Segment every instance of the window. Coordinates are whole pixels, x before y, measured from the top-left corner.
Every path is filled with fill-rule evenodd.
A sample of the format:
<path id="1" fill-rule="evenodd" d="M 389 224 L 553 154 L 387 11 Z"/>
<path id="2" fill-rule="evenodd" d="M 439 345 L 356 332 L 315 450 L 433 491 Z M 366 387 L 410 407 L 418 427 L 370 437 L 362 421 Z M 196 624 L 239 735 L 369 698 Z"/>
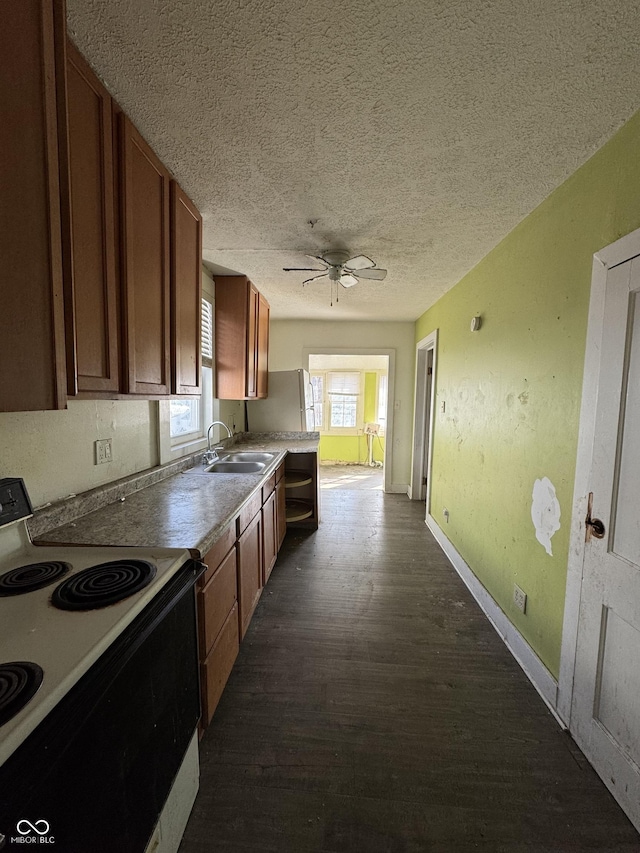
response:
<path id="1" fill-rule="evenodd" d="M 320 371 L 311 373 L 311 382 L 313 389 L 315 429 L 324 432 L 355 435 L 362 429 L 362 411 L 363 403 L 362 386 L 364 374 L 360 371 Z"/>
<path id="2" fill-rule="evenodd" d="M 327 376 L 327 391 L 329 399 L 329 406 L 330 414 L 329 423 L 330 429 L 341 428 L 355 428 L 357 424 L 358 399 L 360 391 L 360 372 L 329 372 Z"/>
<path id="3" fill-rule="evenodd" d="M 170 435 L 172 444 L 178 444 L 198 438 L 204 434 L 205 407 L 203 404 L 207 391 L 211 386 L 210 376 L 213 363 L 213 305 L 208 299 L 202 298 L 201 341 L 203 377 L 203 399 L 183 399 L 170 401 Z"/>
<path id="4" fill-rule="evenodd" d="M 184 400 L 170 400 L 170 434 L 171 438 L 182 438 L 194 434 L 201 434 L 200 411 L 199 399 L 186 399 Z"/>

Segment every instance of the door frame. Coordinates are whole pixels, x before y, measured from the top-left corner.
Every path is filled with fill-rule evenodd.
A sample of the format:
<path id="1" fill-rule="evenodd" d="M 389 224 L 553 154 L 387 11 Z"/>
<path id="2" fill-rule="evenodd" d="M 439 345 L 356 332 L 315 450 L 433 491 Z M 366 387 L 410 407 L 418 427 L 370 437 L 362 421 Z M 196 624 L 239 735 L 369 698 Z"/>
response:
<path id="1" fill-rule="evenodd" d="M 415 383 L 413 444 L 411 478 L 408 497 L 412 500 L 422 500 L 424 494 L 426 502 L 426 515 L 430 513 L 432 451 L 434 422 L 436 365 L 437 357 L 438 329 L 416 343 L 416 379 Z M 432 356 L 432 373 L 430 378 L 427 373 L 430 352 Z M 426 460 L 426 486 L 421 482 Z"/>
<path id="2" fill-rule="evenodd" d="M 604 327 L 605 289 L 609 270 L 640 255 L 640 228 L 593 254 L 592 276 L 583 383 L 570 539 L 560 665 L 557 699 L 557 712 L 571 730 L 571 710 L 572 706 L 583 566 L 585 554 L 585 525 L 591 465 L 594 448 L 601 344 Z"/>
<path id="3" fill-rule="evenodd" d="M 340 355 L 355 356 L 382 355 L 388 357 L 387 389 L 387 423 L 385 427 L 385 437 L 383 471 L 383 492 L 388 493 L 394 492 L 393 483 L 393 425 L 395 408 L 392 404 L 395 399 L 395 362 L 396 350 L 387 348 L 347 347 L 336 347 L 315 346 L 303 348 L 303 363 L 304 369 L 309 370 L 309 355 Z"/>

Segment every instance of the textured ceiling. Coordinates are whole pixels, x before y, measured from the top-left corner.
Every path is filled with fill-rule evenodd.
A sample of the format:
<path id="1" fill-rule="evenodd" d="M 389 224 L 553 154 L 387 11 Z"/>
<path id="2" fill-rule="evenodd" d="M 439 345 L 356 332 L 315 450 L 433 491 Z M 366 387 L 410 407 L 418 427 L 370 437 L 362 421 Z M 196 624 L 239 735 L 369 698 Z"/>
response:
<path id="1" fill-rule="evenodd" d="M 603 143 L 640 106 L 639 19 L 637 2 L 610 0 L 429 0 L 67 0 L 70 34 L 123 107 L 204 214 L 204 259 L 216 266 L 248 274 L 272 304 L 272 316 L 344 319 L 413 320 L 432 304 Z M 302 287 L 303 273 L 282 273 L 282 266 L 309 266 L 304 255 L 340 248 L 368 255 L 390 272 L 383 283 L 367 281 L 340 292 L 340 303 L 331 307 L 327 280 Z"/>

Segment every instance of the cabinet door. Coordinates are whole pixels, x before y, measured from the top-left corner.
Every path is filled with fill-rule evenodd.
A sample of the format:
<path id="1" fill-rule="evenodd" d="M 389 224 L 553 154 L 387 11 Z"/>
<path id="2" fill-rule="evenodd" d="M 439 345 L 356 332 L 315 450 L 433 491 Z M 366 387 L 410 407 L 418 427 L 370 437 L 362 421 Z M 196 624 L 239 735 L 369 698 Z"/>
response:
<path id="1" fill-rule="evenodd" d="M 198 211 L 175 181 L 171 182 L 171 298 L 172 320 L 171 339 L 172 393 L 192 396 L 201 394 L 201 315 L 202 281 L 201 275 L 202 247 L 201 232 L 202 220 Z"/>
<path id="2" fill-rule="evenodd" d="M 262 590 L 262 535 L 261 512 L 259 511 L 252 520 L 238 540 L 237 556 L 238 560 L 238 586 L 240 639 L 244 637 Z"/>
<path id="3" fill-rule="evenodd" d="M 0 411 L 21 411 L 64 408 L 66 404 L 65 347 L 60 192 L 60 166 L 67 153 L 64 145 L 59 149 L 58 124 L 64 126 L 66 106 L 64 102 L 64 5 L 56 0 L 23 0 L 2 4 L 2 24 L 0 30 L 0 147 L 2 154 L 2 186 L 0 210 L 0 252 L 3 279 L 0 333 Z"/>
<path id="4" fill-rule="evenodd" d="M 276 485 L 276 518 L 277 540 L 277 549 L 280 549 L 285 538 L 287 525 L 286 518 L 286 500 L 285 481 L 283 477 Z"/>
<path id="5" fill-rule="evenodd" d="M 125 382 L 127 393 L 147 395 L 166 395 L 170 393 L 169 303 L 170 299 L 169 260 L 169 173 L 127 117 L 121 113 L 121 162 L 122 174 L 121 187 L 123 230 L 123 254 L 122 277 L 125 314 Z"/>
<path id="6" fill-rule="evenodd" d="M 248 315 L 248 292 L 249 284 L 246 276 L 222 276 L 215 278 L 215 333 L 214 337 L 215 351 L 215 396 L 220 399 L 241 400 L 246 396 L 247 329 Z"/>
<path id="7" fill-rule="evenodd" d="M 248 305 L 246 351 L 246 382 L 245 397 L 250 398 L 256 398 L 258 391 L 258 341 L 260 294 L 252 283 L 248 281 Z"/>
<path id="8" fill-rule="evenodd" d="M 236 550 L 234 546 L 223 560 L 203 589 L 198 594 L 201 658 L 205 659 L 237 599 L 237 571 Z"/>
<path id="9" fill-rule="evenodd" d="M 263 548 L 263 586 L 267 582 L 276 561 L 278 548 L 277 541 L 276 498 L 276 492 L 273 490 L 262 508 Z"/>
<path id="10" fill-rule="evenodd" d="M 234 604 L 207 657 L 201 666 L 203 707 L 202 728 L 206 727 L 210 722 L 221 696 L 238 654 L 239 646 L 237 604 Z"/>
<path id="11" fill-rule="evenodd" d="M 270 308 L 269 304 L 262 294 L 259 294 L 258 324 L 257 343 L 257 398 L 266 398 L 268 394 L 268 357 L 269 335 L 269 320 Z"/>
<path id="12" fill-rule="evenodd" d="M 113 179 L 112 103 L 110 95 L 72 43 L 67 45 L 68 129 L 71 238 L 70 252 L 71 256 L 69 290 L 72 309 L 67 319 L 67 360 L 68 392 L 73 395 L 79 392 L 118 392 L 120 388 L 119 365 L 119 329 L 116 288 L 116 254 Z"/>

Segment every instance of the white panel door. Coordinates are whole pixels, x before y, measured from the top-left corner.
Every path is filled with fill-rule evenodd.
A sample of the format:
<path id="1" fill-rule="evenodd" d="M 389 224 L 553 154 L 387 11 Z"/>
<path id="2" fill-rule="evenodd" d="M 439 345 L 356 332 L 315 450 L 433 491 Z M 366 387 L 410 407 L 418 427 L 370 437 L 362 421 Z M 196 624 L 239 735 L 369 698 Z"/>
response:
<path id="1" fill-rule="evenodd" d="M 640 830 L 640 258 L 635 258 L 607 271 L 593 451 L 589 489 L 594 496 L 585 527 L 587 532 L 581 593 L 570 731 L 636 827 Z"/>

